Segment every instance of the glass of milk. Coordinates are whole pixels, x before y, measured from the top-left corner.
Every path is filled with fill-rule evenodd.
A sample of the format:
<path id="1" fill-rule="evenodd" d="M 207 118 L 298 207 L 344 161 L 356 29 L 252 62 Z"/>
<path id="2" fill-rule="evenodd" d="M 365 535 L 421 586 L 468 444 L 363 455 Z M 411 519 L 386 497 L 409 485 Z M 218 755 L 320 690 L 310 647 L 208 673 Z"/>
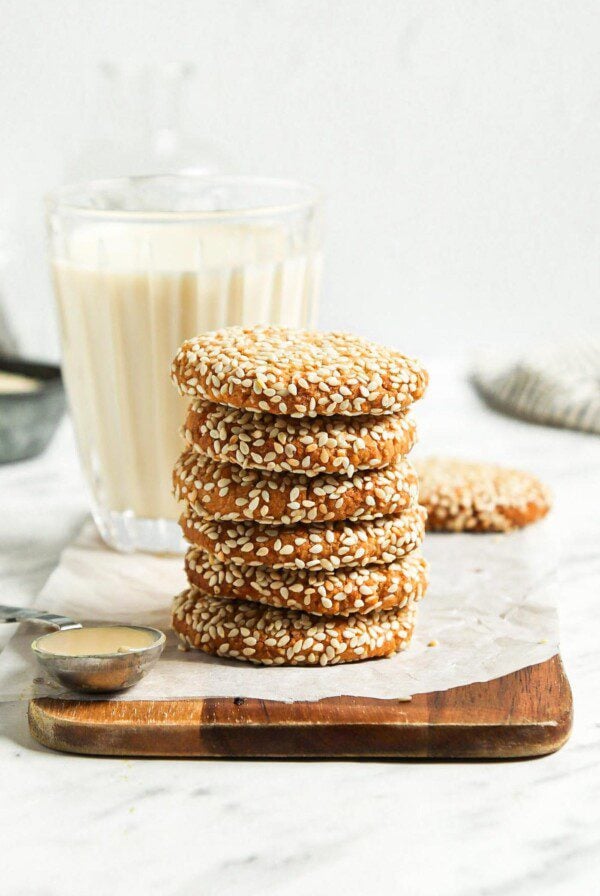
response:
<path id="1" fill-rule="evenodd" d="M 105 543 L 121 551 L 175 552 L 182 549 L 177 506 L 171 492 L 171 470 L 182 447 L 179 432 L 187 407 L 170 380 L 170 363 L 180 343 L 198 333 L 229 325 L 277 324 L 309 328 L 314 325 L 321 266 L 320 200 L 316 190 L 293 182 L 252 178 L 165 175 L 98 181 L 61 188 L 46 199 L 52 270 L 59 315 L 63 352 L 63 369 L 83 470 L 89 489 L 94 518 Z"/>

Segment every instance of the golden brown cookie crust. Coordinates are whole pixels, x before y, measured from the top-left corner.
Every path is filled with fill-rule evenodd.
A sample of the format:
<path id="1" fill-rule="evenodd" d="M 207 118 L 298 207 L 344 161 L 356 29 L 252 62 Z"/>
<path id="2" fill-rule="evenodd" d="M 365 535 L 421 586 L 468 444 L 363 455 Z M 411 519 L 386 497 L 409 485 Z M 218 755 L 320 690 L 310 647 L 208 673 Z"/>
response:
<path id="1" fill-rule="evenodd" d="M 240 408 L 299 417 L 400 413 L 423 395 L 427 385 L 427 373 L 417 360 L 350 334 L 314 332 L 274 327 L 232 327 L 200 335 L 183 343 L 172 364 L 172 378 L 182 395 L 199 397 Z"/>
<path id="2" fill-rule="evenodd" d="M 285 607 L 318 615 L 349 615 L 356 612 L 366 616 L 373 611 L 405 606 L 409 600 L 419 601 L 426 591 L 428 580 L 428 567 L 420 552 L 416 551 L 399 561 L 385 565 L 354 568 L 343 567 L 335 572 L 289 569 L 278 570 L 267 567 L 222 563 L 198 547 L 187 551 L 185 567 L 188 581 L 204 593 L 224 597 L 253 601 L 276 607 Z"/>
<path id="3" fill-rule="evenodd" d="M 427 509 L 427 529 L 435 531 L 504 532 L 533 523 L 546 515 L 552 505 L 549 490 L 536 477 L 529 473 L 491 464 L 470 462 L 441 457 L 422 460 L 415 464 L 420 478 L 420 501 Z"/>
<path id="4" fill-rule="evenodd" d="M 254 520 L 260 522 L 293 525 L 299 522 L 370 519 L 401 512 L 418 502 L 418 481 L 415 471 L 404 457 L 381 470 L 358 472 L 351 477 L 324 475 L 309 477 L 302 474 L 276 473 L 241 468 L 234 464 L 216 462 L 189 449 L 182 454 L 175 467 L 173 477 L 175 496 L 192 507 L 198 515 L 217 520 Z"/>
<path id="5" fill-rule="evenodd" d="M 326 666 L 390 655 L 407 647 L 412 636 L 416 614 L 416 605 L 411 601 L 404 608 L 373 612 L 370 616 L 316 617 L 296 611 L 263 606 L 256 603 L 231 600 L 204 595 L 194 587 L 175 597 L 172 611 L 172 626 L 185 646 L 201 650 L 209 654 L 267 665 L 283 665 Z"/>
<path id="6" fill-rule="evenodd" d="M 186 508 L 180 520 L 184 535 L 191 544 L 200 546 L 218 559 L 226 562 L 283 568 L 336 570 L 341 566 L 352 567 L 390 563 L 408 554 L 420 545 L 424 536 L 426 511 L 417 504 L 398 516 L 384 517 L 371 521 L 300 524 L 288 527 L 262 525 L 254 522 L 219 522 L 198 517 L 190 508 Z"/>
<path id="7" fill-rule="evenodd" d="M 300 419 L 238 409 L 198 399 L 190 406 L 183 432 L 184 438 L 190 447 L 216 460 L 234 463 L 241 467 L 281 472 L 300 472 L 310 476 L 324 473 L 353 475 L 356 470 L 383 468 L 399 456 L 408 454 L 416 442 L 416 425 L 410 417 L 397 415 L 352 417 L 333 416 Z"/>

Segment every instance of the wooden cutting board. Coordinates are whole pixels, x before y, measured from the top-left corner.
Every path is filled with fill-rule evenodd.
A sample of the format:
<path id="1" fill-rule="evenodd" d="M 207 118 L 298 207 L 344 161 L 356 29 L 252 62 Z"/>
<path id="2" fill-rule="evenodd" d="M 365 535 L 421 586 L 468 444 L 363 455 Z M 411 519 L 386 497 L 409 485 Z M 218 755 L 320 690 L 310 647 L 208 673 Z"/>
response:
<path id="1" fill-rule="evenodd" d="M 308 703 L 280 703 L 240 697 L 166 701 L 77 701 L 46 698 L 32 700 L 29 705 L 29 723 L 32 736 L 46 747 L 67 752 L 108 756 L 314 758 L 346 759 L 409 758 L 455 759 L 507 759 L 538 756 L 554 752 L 567 741 L 572 723 L 572 695 L 560 658 L 556 658 L 495 680 L 417 696 L 411 702 L 344 697 Z"/>

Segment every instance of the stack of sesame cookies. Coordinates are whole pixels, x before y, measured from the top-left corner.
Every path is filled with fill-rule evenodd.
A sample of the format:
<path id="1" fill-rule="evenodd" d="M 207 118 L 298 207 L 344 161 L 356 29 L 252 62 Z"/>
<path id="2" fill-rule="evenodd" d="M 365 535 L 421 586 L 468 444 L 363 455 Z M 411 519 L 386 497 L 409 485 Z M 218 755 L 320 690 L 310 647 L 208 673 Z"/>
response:
<path id="1" fill-rule="evenodd" d="M 424 534 L 425 512 L 418 504 L 418 477 L 406 457 L 416 439 L 415 424 L 405 412 L 426 390 L 427 374 L 417 361 L 354 336 L 268 327 L 246 328 L 231 327 L 186 341 L 173 362 L 172 377 L 180 392 L 192 399 L 183 431 L 186 447 L 174 468 L 174 494 L 183 502 L 182 529 L 190 545 L 185 561 L 189 588 L 174 600 L 172 625 L 184 644 L 216 655 L 270 665 L 296 664 L 325 666 L 392 654 L 408 645 L 414 627 L 416 605 L 427 589 L 427 564 L 418 550 Z"/>

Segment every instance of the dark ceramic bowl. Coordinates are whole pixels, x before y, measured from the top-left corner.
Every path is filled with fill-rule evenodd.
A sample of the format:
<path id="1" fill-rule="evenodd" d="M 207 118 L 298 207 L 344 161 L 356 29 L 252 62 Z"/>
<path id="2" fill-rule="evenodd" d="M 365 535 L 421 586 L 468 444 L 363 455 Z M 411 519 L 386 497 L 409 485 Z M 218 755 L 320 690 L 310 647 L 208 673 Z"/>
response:
<path id="1" fill-rule="evenodd" d="M 0 393 L 0 463 L 14 462 L 31 458 L 41 453 L 48 444 L 57 428 L 65 409 L 65 399 L 60 370 L 57 366 L 26 361 L 14 358 L 0 358 L 0 371 L 18 374 L 35 379 L 39 384 L 39 389 L 29 392 Z"/>

